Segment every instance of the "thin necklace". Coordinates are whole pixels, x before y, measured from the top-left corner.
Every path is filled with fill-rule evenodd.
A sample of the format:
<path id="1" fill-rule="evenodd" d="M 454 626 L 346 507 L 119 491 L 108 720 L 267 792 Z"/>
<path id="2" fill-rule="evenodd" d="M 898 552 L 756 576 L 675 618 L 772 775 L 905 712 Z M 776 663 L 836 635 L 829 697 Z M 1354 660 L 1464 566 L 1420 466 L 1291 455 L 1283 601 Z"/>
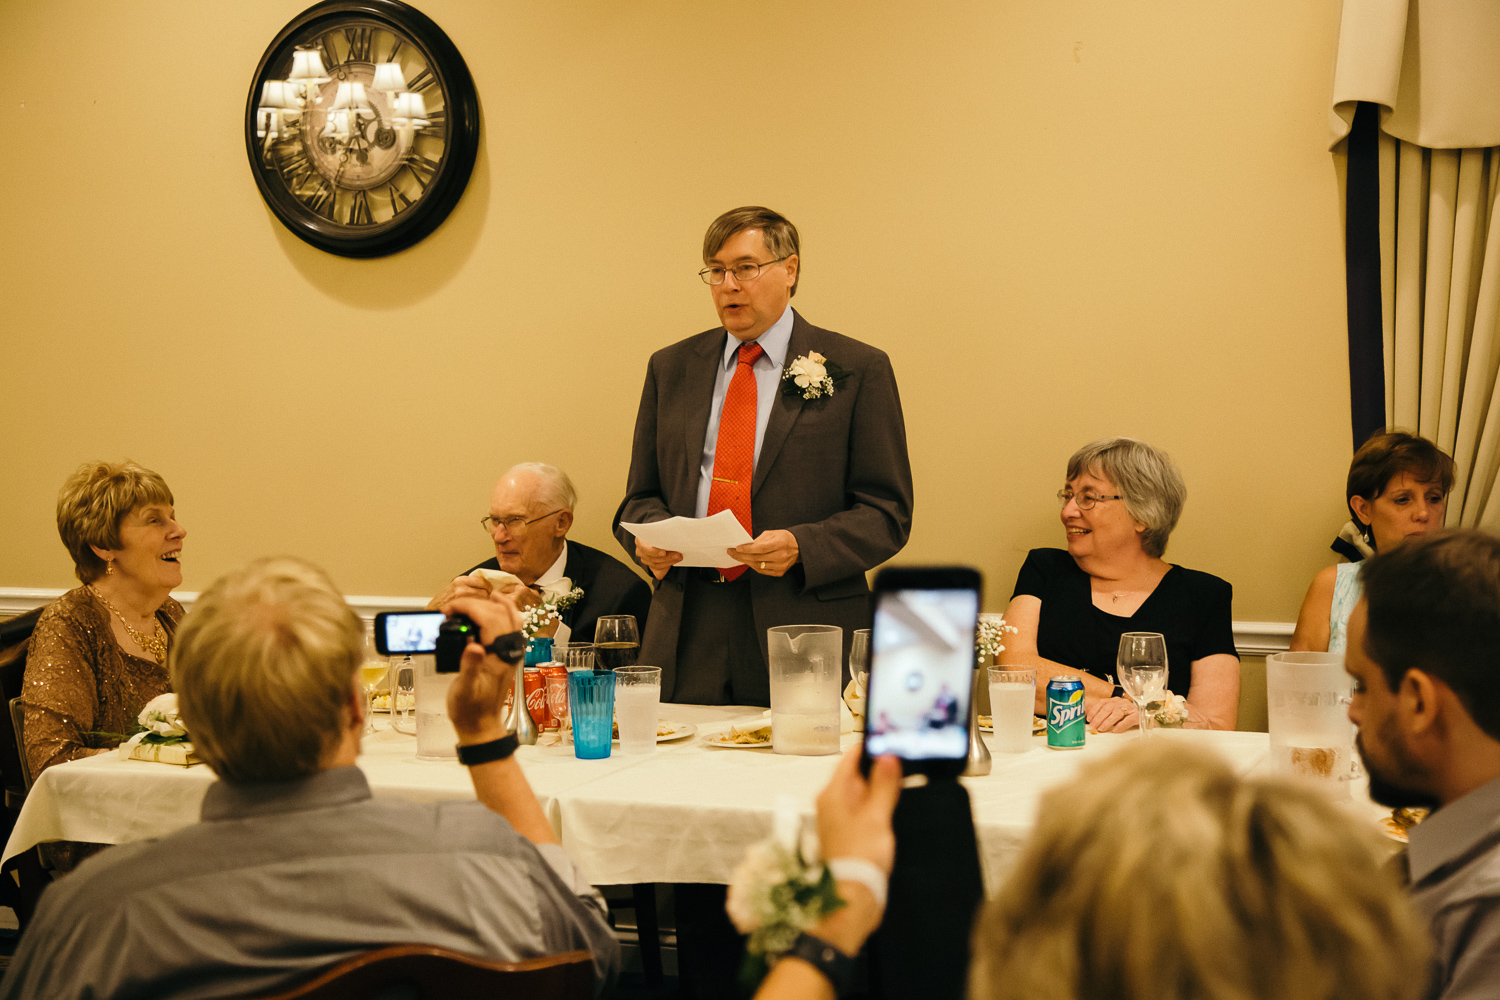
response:
<path id="1" fill-rule="evenodd" d="M 148 637 L 139 632 L 128 623 L 120 611 L 116 608 L 91 584 L 88 589 L 117 617 L 129 636 L 141 648 L 149 653 L 159 665 L 164 665 L 167 653 L 167 638 L 159 618 L 155 618 L 155 630 L 152 636 Z"/>

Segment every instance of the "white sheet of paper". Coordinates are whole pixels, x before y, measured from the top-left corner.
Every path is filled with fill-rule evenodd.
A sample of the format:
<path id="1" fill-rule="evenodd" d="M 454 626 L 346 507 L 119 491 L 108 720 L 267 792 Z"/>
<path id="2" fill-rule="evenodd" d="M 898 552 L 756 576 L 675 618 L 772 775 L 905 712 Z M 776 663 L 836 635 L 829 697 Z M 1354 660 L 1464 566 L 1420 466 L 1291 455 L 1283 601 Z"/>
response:
<path id="1" fill-rule="evenodd" d="M 623 527 L 647 545 L 684 554 L 679 566 L 721 568 L 738 564 L 726 554 L 726 550 L 750 542 L 752 538 L 730 510 L 724 510 L 702 519 L 677 516 L 660 521 L 643 524 L 620 523 Z"/>

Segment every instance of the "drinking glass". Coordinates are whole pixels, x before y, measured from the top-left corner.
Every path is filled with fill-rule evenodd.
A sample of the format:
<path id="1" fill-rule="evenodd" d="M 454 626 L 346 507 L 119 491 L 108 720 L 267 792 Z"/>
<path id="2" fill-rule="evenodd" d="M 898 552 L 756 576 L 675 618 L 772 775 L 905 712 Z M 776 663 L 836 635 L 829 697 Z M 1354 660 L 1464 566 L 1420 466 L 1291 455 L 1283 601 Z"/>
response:
<path id="1" fill-rule="evenodd" d="M 377 731 L 373 718 L 373 700 L 378 687 L 389 678 L 391 663 L 386 658 L 367 656 L 361 667 L 361 684 L 366 697 L 366 718 L 367 722 L 364 733 L 368 735 Z"/>
<path id="2" fill-rule="evenodd" d="M 611 670 L 617 667 L 635 665 L 638 657 L 640 640 L 636 620 L 632 615 L 600 616 L 597 622 L 594 640 L 594 652 L 597 666 Z"/>
<path id="3" fill-rule="evenodd" d="M 656 747 L 661 678 L 661 668 L 652 666 L 616 667 L 615 716 L 618 728 L 621 753 L 629 754 L 647 753 Z"/>
<path id="4" fill-rule="evenodd" d="M 1128 697 L 1137 705 L 1142 736 L 1146 736 L 1149 726 L 1145 705 L 1166 688 L 1168 673 L 1168 659 L 1164 636 L 1158 633 L 1133 632 L 1122 634 L 1118 648 L 1117 667 L 1118 682 Z"/>
<path id="5" fill-rule="evenodd" d="M 595 665 L 595 650 L 592 643 L 569 643 L 564 654 L 566 667 L 570 671 L 585 669 L 592 669 Z"/>
<path id="6" fill-rule="evenodd" d="M 415 708 L 415 678 L 416 666 L 411 656 L 405 656 L 393 664 L 391 674 L 391 727 L 394 731 L 411 736 L 416 736 L 414 712 Z"/>
<path id="7" fill-rule="evenodd" d="M 988 668 L 988 677 L 993 733 L 997 751 L 1005 753 L 1025 753 L 1031 748 L 1035 705 L 1036 672 L 1033 667 L 1002 665 Z"/>
<path id="8" fill-rule="evenodd" d="M 573 726 L 575 758 L 584 759 L 600 759 L 610 757 L 614 716 L 615 675 L 613 671 L 580 671 L 569 672 L 570 716 Z"/>
<path id="9" fill-rule="evenodd" d="M 860 629 L 853 631 L 849 661 L 850 674 L 855 683 L 860 697 L 865 698 L 867 684 L 871 629 Z"/>

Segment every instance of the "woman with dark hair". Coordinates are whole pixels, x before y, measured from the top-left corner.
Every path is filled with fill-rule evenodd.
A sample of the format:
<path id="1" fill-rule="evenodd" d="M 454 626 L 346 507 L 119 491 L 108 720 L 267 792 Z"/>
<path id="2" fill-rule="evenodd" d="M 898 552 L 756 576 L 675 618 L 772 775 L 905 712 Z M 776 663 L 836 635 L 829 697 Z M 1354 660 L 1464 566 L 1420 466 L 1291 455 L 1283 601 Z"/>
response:
<path id="1" fill-rule="evenodd" d="M 1374 435 L 1359 448 L 1351 462 L 1346 485 L 1346 503 L 1359 533 L 1359 551 L 1365 554 L 1393 549 L 1408 539 L 1443 528 L 1447 499 L 1455 479 L 1454 460 L 1429 440 L 1403 431 L 1389 431 Z M 1292 651 L 1345 651 L 1347 618 L 1363 592 L 1358 576 L 1361 560 L 1328 567 L 1315 576 L 1304 599 L 1290 646 Z"/>

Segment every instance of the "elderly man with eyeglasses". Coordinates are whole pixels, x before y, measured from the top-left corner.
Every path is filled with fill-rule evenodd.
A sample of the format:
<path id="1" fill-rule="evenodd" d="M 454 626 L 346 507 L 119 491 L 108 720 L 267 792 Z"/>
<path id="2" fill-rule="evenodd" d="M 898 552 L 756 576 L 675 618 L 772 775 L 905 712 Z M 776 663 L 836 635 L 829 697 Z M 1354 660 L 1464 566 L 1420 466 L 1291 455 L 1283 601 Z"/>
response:
<path id="1" fill-rule="evenodd" d="M 573 483 L 563 471 L 543 463 L 521 463 L 508 470 L 498 482 L 491 497 L 488 513 L 480 522 L 494 544 L 495 555 L 452 581 L 427 607 L 438 609 L 461 597 L 487 597 L 495 588 L 497 577 L 476 571 L 501 571 L 515 576 L 520 582 L 510 581 L 511 590 L 530 589 L 538 600 L 542 593 L 565 594 L 575 587 L 583 589 L 582 597 L 564 608 L 553 640 L 592 642 L 597 618 L 608 615 L 633 615 L 644 631 L 651 601 L 650 587 L 624 563 L 601 551 L 566 538 L 573 524 L 577 495 Z M 524 594 L 510 593 L 523 607 L 529 603 Z"/>
<path id="2" fill-rule="evenodd" d="M 791 624 L 834 624 L 844 629 L 845 660 L 854 630 L 869 627 L 871 614 L 865 572 L 899 553 L 909 535 L 913 494 L 903 415 L 890 359 L 882 350 L 812 325 L 789 305 L 800 278 L 800 241 L 795 225 L 771 209 L 752 206 L 730 210 L 711 223 L 704 240 L 701 279 L 708 285 L 721 325 L 665 348 L 651 356 L 637 421 L 626 495 L 615 517 L 615 537 L 655 578 L 651 626 L 642 633 L 641 661 L 662 667 L 662 700 L 688 703 L 768 705 L 767 628 Z M 683 555 L 640 544 L 621 524 L 709 516 L 731 510 L 753 540 L 725 553 L 720 568 L 677 566 Z"/>

